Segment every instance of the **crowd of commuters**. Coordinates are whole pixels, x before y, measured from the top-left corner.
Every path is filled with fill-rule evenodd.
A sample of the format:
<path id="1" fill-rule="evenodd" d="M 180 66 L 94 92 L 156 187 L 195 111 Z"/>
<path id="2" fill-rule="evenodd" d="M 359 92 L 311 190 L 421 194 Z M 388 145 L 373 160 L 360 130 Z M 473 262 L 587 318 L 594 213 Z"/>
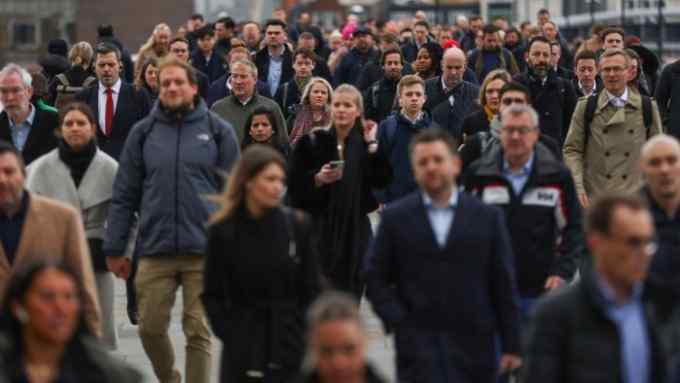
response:
<path id="1" fill-rule="evenodd" d="M 99 26 L 97 42 L 52 40 L 37 67 L 9 63 L 0 70 L 0 378 L 0 382 L 138 382 L 141 375 L 109 354 L 118 347 L 113 277 L 126 280 L 128 319 L 135 325 L 158 382 L 207 383 L 216 367 L 222 382 L 276 382 L 365 383 L 386 381 L 367 359 L 367 338 L 359 309 L 362 298 L 369 300 L 386 333 L 394 334 L 398 382 L 484 383 L 518 381 L 529 383 L 680 383 L 680 260 L 680 92 L 680 61 L 663 65 L 655 55 L 621 27 L 594 25 L 592 35 L 568 43 L 546 10 L 539 11 L 536 22 L 512 26 L 503 18 L 459 17 L 453 25 L 433 25 L 421 11 L 411 20 L 365 21 L 352 14 L 337 31 L 322 31 L 305 11 L 290 23 L 281 9 L 263 24 L 223 17 L 210 24 L 197 14 L 175 30 L 165 22 L 156 25 L 133 59 L 110 25 Z M 182 329 L 186 339 L 186 367 L 180 371 L 168 332 L 173 305 L 182 288 Z M 211 366 L 214 335 L 223 343 L 220 366 Z"/>

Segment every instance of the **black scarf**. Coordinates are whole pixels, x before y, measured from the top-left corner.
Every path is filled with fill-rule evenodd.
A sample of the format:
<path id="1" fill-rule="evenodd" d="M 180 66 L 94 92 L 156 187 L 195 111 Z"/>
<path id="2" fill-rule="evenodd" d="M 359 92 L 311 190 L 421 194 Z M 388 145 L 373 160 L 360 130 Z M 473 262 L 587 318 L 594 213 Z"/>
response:
<path id="1" fill-rule="evenodd" d="M 347 284 L 344 286 L 335 286 L 341 289 L 359 293 L 357 279 L 358 263 L 362 255 L 360 232 L 362 214 L 361 203 L 363 176 L 362 162 L 363 154 L 366 149 L 362 134 L 362 125 L 358 122 L 352 129 L 345 140 L 343 151 L 344 162 L 343 177 L 329 188 L 330 200 L 323 225 L 327 226 L 322 231 L 326 233 L 325 244 L 328 250 L 327 270 L 344 281 L 336 280 L 333 282 Z M 337 135 L 334 127 L 330 131 L 335 144 Z"/>
<path id="2" fill-rule="evenodd" d="M 70 171 L 73 180 L 77 188 L 80 184 L 85 173 L 93 159 L 96 153 L 97 149 L 94 139 L 90 141 L 87 145 L 79 151 L 75 151 L 62 139 L 60 139 L 58 148 L 59 158 L 66 164 Z"/>

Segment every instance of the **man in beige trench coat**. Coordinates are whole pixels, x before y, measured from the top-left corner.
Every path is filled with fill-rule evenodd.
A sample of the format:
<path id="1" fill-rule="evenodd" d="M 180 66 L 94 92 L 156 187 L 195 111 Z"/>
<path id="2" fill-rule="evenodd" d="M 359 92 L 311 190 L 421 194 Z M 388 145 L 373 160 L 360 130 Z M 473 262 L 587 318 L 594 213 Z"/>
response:
<path id="1" fill-rule="evenodd" d="M 588 101 L 586 97 L 579 99 L 573 115 L 563 149 L 565 163 L 572 173 L 581 204 L 586 208 L 592 198 L 607 192 L 636 193 L 642 186 L 641 174 L 637 164 L 642 146 L 648 138 L 662 131 L 658 106 L 653 99 L 649 104 L 650 124 L 646 127 L 643 109 L 643 98 L 637 90 L 627 85 L 630 75 L 631 60 L 627 53 L 620 49 L 608 49 L 601 55 L 599 67 L 604 87 L 596 96 L 597 100 L 589 130 L 586 128 L 585 117 Z"/>

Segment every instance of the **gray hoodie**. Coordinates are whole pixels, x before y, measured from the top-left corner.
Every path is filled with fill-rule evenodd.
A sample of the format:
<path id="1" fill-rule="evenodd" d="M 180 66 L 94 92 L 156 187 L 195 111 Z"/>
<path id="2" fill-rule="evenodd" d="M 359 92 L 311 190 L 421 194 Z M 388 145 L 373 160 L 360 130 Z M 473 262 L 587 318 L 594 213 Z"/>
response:
<path id="1" fill-rule="evenodd" d="M 140 214 L 138 252 L 141 256 L 150 256 L 192 253 L 202 254 L 206 243 L 206 223 L 210 215 L 217 208 L 214 204 L 206 201 L 205 197 L 219 192 L 220 182 L 214 170 L 229 171 L 239 156 L 239 145 L 234 131 L 229 124 L 208 110 L 204 101 L 200 100 L 195 109 L 182 118 L 171 117 L 156 104 L 148 117 L 137 123 L 130 132 L 121 155 L 119 169 L 116 177 L 103 250 L 107 256 L 119 256 L 123 254 L 136 213 Z"/>

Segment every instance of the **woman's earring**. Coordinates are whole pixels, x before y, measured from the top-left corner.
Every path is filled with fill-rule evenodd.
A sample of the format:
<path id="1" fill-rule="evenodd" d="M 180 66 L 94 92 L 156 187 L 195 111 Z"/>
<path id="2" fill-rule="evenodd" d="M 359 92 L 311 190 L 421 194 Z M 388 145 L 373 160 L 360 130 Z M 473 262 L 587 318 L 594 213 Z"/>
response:
<path id="1" fill-rule="evenodd" d="M 15 311 L 15 315 L 17 318 L 17 320 L 23 324 L 27 323 L 29 320 L 29 316 L 26 310 L 22 307 L 18 307 Z"/>

